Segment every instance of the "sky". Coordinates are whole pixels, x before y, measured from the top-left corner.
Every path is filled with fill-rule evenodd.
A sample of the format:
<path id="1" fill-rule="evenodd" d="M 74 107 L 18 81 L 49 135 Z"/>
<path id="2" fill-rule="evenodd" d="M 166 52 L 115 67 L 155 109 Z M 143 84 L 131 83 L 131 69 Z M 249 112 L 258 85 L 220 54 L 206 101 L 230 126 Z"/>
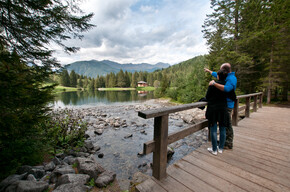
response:
<path id="1" fill-rule="evenodd" d="M 55 51 L 54 55 L 61 64 L 68 64 L 76 61 L 89 60 L 109 60 L 124 64 L 125 63 L 146 63 L 155 64 L 159 62 L 174 64 L 190 59 L 196 56 L 208 53 L 206 42 L 201 31 L 206 15 L 211 13 L 210 4 L 210 0 L 82 0 L 80 7 L 85 13 L 89 13 L 93 12 L 94 16 L 90 22 L 97 26 L 85 33 L 83 33 L 84 37 L 82 40 L 74 39 L 65 42 L 66 45 L 80 47 L 79 52 L 69 55 L 62 51 L 60 47 L 55 47 Z"/>

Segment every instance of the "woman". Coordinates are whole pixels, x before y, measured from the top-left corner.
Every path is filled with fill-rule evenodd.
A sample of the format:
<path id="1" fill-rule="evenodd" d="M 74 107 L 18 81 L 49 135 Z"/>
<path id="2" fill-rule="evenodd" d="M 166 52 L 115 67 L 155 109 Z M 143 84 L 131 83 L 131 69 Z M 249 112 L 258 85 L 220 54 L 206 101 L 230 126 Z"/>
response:
<path id="1" fill-rule="evenodd" d="M 217 152 L 222 153 L 224 147 L 226 136 L 226 131 L 225 127 L 227 123 L 227 105 L 226 96 L 227 96 L 225 92 L 221 91 L 214 86 L 210 85 L 208 88 L 206 96 L 206 101 L 207 99 L 208 104 L 206 112 L 206 117 L 208 120 L 209 124 L 212 147 L 207 149 L 212 155 L 217 155 Z M 222 69 L 217 72 L 217 75 L 218 79 L 217 83 L 222 84 L 224 85 L 227 74 L 225 70 Z M 219 123 L 220 137 L 219 146 L 217 146 L 217 122 Z"/>

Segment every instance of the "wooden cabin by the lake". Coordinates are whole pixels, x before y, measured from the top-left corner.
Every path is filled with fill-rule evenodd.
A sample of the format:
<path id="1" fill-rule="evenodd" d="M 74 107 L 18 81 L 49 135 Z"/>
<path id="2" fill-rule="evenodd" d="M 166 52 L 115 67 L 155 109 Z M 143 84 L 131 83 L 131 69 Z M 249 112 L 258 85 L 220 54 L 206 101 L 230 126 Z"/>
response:
<path id="1" fill-rule="evenodd" d="M 140 81 L 136 84 L 138 84 L 138 87 L 147 87 L 148 85 L 148 83 L 144 81 Z"/>

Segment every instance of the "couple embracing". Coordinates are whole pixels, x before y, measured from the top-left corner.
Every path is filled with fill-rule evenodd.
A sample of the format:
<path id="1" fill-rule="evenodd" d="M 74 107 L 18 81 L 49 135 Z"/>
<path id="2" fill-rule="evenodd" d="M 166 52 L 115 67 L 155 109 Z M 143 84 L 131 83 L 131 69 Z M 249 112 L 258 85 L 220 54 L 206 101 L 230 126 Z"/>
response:
<path id="1" fill-rule="evenodd" d="M 209 72 L 213 77 L 217 78 L 217 82 L 213 80 L 209 82 L 209 86 L 206 95 L 206 99 L 208 103 L 206 114 L 206 118 L 208 119 L 211 139 L 212 143 L 212 147 L 207 149 L 212 155 L 217 155 L 218 152 L 221 153 L 223 152 L 223 149 L 233 149 L 233 130 L 231 120 L 231 114 L 234 107 L 234 103 L 236 98 L 235 91 L 237 84 L 237 78 L 235 77 L 235 73 L 231 71 L 231 66 L 228 62 L 221 65 L 219 72 L 214 72 L 204 67 L 205 72 Z M 219 124 L 220 136 L 219 145 L 217 145 L 217 123 Z"/>

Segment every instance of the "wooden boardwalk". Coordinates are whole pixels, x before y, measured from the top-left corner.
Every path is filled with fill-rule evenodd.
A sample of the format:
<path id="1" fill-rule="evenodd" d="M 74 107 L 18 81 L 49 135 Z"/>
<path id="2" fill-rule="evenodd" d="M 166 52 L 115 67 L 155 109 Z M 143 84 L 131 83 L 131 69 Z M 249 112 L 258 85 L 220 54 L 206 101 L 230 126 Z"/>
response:
<path id="1" fill-rule="evenodd" d="M 246 118 L 240 121 L 238 126 L 234 127 L 234 149 L 225 151 L 217 156 L 215 156 L 207 152 L 207 147 L 212 145 L 207 143 L 167 168 L 167 177 L 159 181 L 152 177 L 137 186 L 136 190 L 140 192 L 181 192 L 198 191 L 202 192 L 215 191 L 220 191 L 224 192 L 229 191 L 233 192 L 244 191 L 265 191 L 290 192 L 290 108 L 268 107 L 263 107 L 256 112 L 251 114 L 250 118 Z"/>

